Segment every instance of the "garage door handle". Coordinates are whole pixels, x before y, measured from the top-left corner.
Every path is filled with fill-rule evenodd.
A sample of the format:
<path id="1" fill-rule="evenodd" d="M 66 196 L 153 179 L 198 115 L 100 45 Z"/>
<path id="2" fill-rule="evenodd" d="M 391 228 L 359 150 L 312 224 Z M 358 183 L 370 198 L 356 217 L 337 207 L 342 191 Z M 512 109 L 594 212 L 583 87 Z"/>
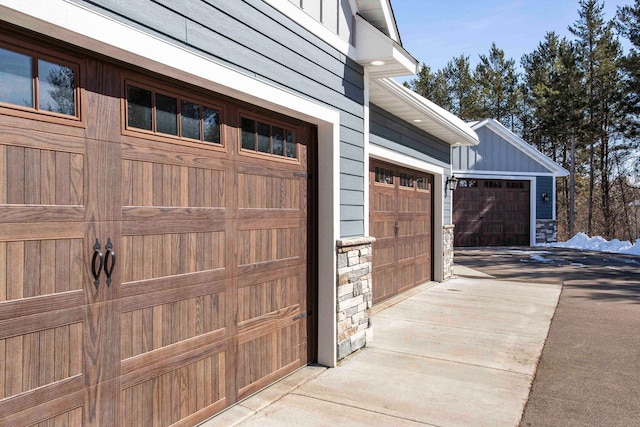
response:
<path id="1" fill-rule="evenodd" d="M 104 261 L 104 256 L 101 250 L 101 246 L 97 237 L 95 243 L 93 247 L 94 252 L 91 264 L 92 270 L 92 274 L 94 278 L 94 284 L 97 289 L 99 285 L 99 276 L 102 270 Z M 98 261 L 98 265 L 96 265 L 96 261 Z"/>
<path id="2" fill-rule="evenodd" d="M 106 253 L 104 259 L 104 268 L 105 274 L 107 278 L 106 282 L 109 287 L 111 283 L 111 278 L 116 262 L 116 255 L 113 250 L 113 246 L 109 237 L 107 243 L 105 246 Z M 111 259 L 111 265 L 109 265 L 109 259 Z"/>

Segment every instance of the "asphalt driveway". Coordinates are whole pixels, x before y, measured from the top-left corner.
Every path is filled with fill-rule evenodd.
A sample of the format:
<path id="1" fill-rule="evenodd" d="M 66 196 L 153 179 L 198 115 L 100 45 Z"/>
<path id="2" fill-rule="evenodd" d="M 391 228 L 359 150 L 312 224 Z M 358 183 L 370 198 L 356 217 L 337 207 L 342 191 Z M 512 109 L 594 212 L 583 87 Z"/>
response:
<path id="1" fill-rule="evenodd" d="M 534 283 L 564 282 L 564 286 L 560 298 L 521 422 L 521 426 L 617 426 L 640 425 L 640 257 L 549 248 L 474 248 L 455 250 L 455 263 L 472 268 L 499 278 Z"/>

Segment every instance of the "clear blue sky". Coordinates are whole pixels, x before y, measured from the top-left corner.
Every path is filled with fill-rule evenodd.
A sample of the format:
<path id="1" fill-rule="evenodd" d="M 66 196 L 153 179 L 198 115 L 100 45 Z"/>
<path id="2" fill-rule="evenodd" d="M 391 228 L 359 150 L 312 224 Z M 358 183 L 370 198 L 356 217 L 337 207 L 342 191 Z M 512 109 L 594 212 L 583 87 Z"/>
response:
<path id="1" fill-rule="evenodd" d="M 547 31 L 554 31 L 560 35 L 572 36 L 566 28 L 578 19 L 578 0 L 391 0 L 392 5 L 404 48 L 421 63 L 425 63 L 434 70 L 442 68 L 447 62 L 461 54 L 469 56 L 473 67 L 477 64 L 479 54 L 487 54 L 493 42 L 504 51 L 507 58 L 513 58 L 519 67 L 522 55 L 532 52 L 544 38 Z M 618 6 L 633 4 L 633 0 L 605 0 L 605 19 L 613 18 Z"/>

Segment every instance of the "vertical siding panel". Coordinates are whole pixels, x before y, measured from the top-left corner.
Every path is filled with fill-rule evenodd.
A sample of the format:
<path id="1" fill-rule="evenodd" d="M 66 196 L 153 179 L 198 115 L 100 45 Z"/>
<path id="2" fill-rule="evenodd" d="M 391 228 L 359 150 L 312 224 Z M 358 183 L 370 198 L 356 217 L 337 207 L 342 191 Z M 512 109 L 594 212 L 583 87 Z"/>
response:
<path id="1" fill-rule="evenodd" d="M 154 187 L 153 176 L 153 164 L 149 162 L 144 162 L 142 169 L 143 182 L 142 195 L 142 206 L 153 206 L 153 197 L 154 193 L 153 191 Z"/>
<path id="2" fill-rule="evenodd" d="M 25 170 L 25 149 L 21 147 L 12 146 L 7 148 L 7 203 L 12 204 L 24 204 Z"/>
<path id="3" fill-rule="evenodd" d="M 42 295 L 46 295 L 55 293 L 55 250 L 56 244 L 54 240 L 43 240 L 40 244 L 40 254 L 41 258 L 39 263 L 40 267 L 40 292 Z M 0 265 L 2 265 L 1 261 Z"/>
<path id="4" fill-rule="evenodd" d="M 40 342 L 39 343 L 39 362 L 37 366 L 40 372 L 39 385 L 44 385 L 49 384 L 55 381 L 55 329 L 47 329 L 39 333 Z"/>
<path id="5" fill-rule="evenodd" d="M 6 350 L 6 339 L 0 339 L 0 361 L 3 366 L 7 366 L 6 355 L 7 355 Z M 5 398 L 7 396 L 5 393 L 5 372 L 0 371 L 0 400 Z"/>
<path id="6" fill-rule="evenodd" d="M 7 146 L 3 145 L 0 145 L 0 204 L 4 204 L 8 203 L 7 199 L 8 183 L 8 176 L 7 151 Z"/>
<path id="7" fill-rule="evenodd" d="M 69 375 L 76 375 L 82 373 L 83 360 L 82 356 L 83 342 L 83 324 L 80 323 L 69 325 L 69 347 L 70 351 L 69 364 Z"/>
<path id="8" fill-rule="evenodd" d="M 6 355 L 9 355 L 5 359 L 6 367 L 5 371 L 6 375 L 5 384 L 5 396 L 8 397 L 21 393 L 23 389 L 23 336 L 17 336 L 6 339 Z"/>
<path id="9" fill-rule="evenodd" d="M 22 390 L 25 391 L 31 390 L 39 386 L 38 370 L 39 364 L 39 332 L 32 333 L 23 335 L 22 345 Z"/>
<path id="10" fill-rule="evenodd" d="M 70 240 L 66 239 L 61 240 L 56 240 L 56 247 L 56 292 L 65 292 L 70 290 L 69 287 L 71 279 L 70 276 L 70 267 L 71 263 L 70 254 Z"/>
<path id="11" fill-rule="evenodd" d="M 73 205 L 84 205 L 84 156 L 80 154 L 72 154 L 70 160 L 70 199 L 69 203 Z"/>
<path id="12" fill-rule="evenodd" d="M 122 186 L 121 184 L 122 192 L 122 200 L 123 206 L 133 206 L 132 194 L 133 190 L 132 173 L 133 175 L 132 166 L 132 161 L 128 160 L 122 160 Z"/>
<path id="13" fill-rule="evenodd" d="M 63 205 L 70 205 L 70 194 L 71 166 L 70 153 L 56 152 L 56 204 Z"/>
<path id="14" fill-rule="evenodd" d="M 69 376 L 69 368 L 68 361 L 70 357 L 69 338 L 69 326 L 56 328 L 54 340 L 55 340 L 55 346 L 53 356 L 55 361 L 54 378 L 57 381 L 61 380 Z"/>
<path id="15" fill-rule="evenodd" d="M 23 293 L 24 285 L 24 242 L 8 242 L 7 245 L 7 287 L 7 300 L 20 299 L 24 297 Z"/>
<path id="16" fill-rule="evenodd" d="M 41 294 L 40 287 L 40 269 L 41 263 L 38 261 L 41 260 L 40 254 L 41 252 L 40 241 L 28 241 L 24 243 L 24 280 L 23 295 L 25 298 L 37 296 Z"/>
<path id="17" fill-rule="evenodd" d="M 40 189 L 40 200 L 42 204 L 52 205 L 56 203 L 56 196 L 55 189 L 56 191 L 55 162 L 55 152 L 46 150 L 41 152 L 40 167 L 41 182 Z"/>
<path id="18" fill-rule="evenodd" d="M 40 189 L 41 185 L 40 167 L 41 157 L 41 151 L 36 149 L 25 149 L 25 204 L 41 204 L 41 193 Z"/>
<path id="19" fill-rule="evenodd" d="M 8 281 L 10 281 L 8 277 L 7 258 L 7 242 L 0 242 L 0 302 L 7 300 L 7 291 Z"/>

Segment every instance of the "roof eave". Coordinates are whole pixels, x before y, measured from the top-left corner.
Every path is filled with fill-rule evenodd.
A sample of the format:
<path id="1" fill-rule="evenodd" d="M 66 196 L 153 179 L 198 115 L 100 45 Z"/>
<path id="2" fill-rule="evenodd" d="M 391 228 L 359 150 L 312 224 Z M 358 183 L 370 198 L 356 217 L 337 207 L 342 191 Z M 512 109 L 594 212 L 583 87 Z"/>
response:
<path id="1" fill-rule="evenodd" d="M 385 78 L 371 81 L 370 102 L 380 107 L 420 129 L 453 146 L 473 146 L 479 144 L 479 139 L 475 131 L 462 120 L 453 114 L 391 79 Z"/>

